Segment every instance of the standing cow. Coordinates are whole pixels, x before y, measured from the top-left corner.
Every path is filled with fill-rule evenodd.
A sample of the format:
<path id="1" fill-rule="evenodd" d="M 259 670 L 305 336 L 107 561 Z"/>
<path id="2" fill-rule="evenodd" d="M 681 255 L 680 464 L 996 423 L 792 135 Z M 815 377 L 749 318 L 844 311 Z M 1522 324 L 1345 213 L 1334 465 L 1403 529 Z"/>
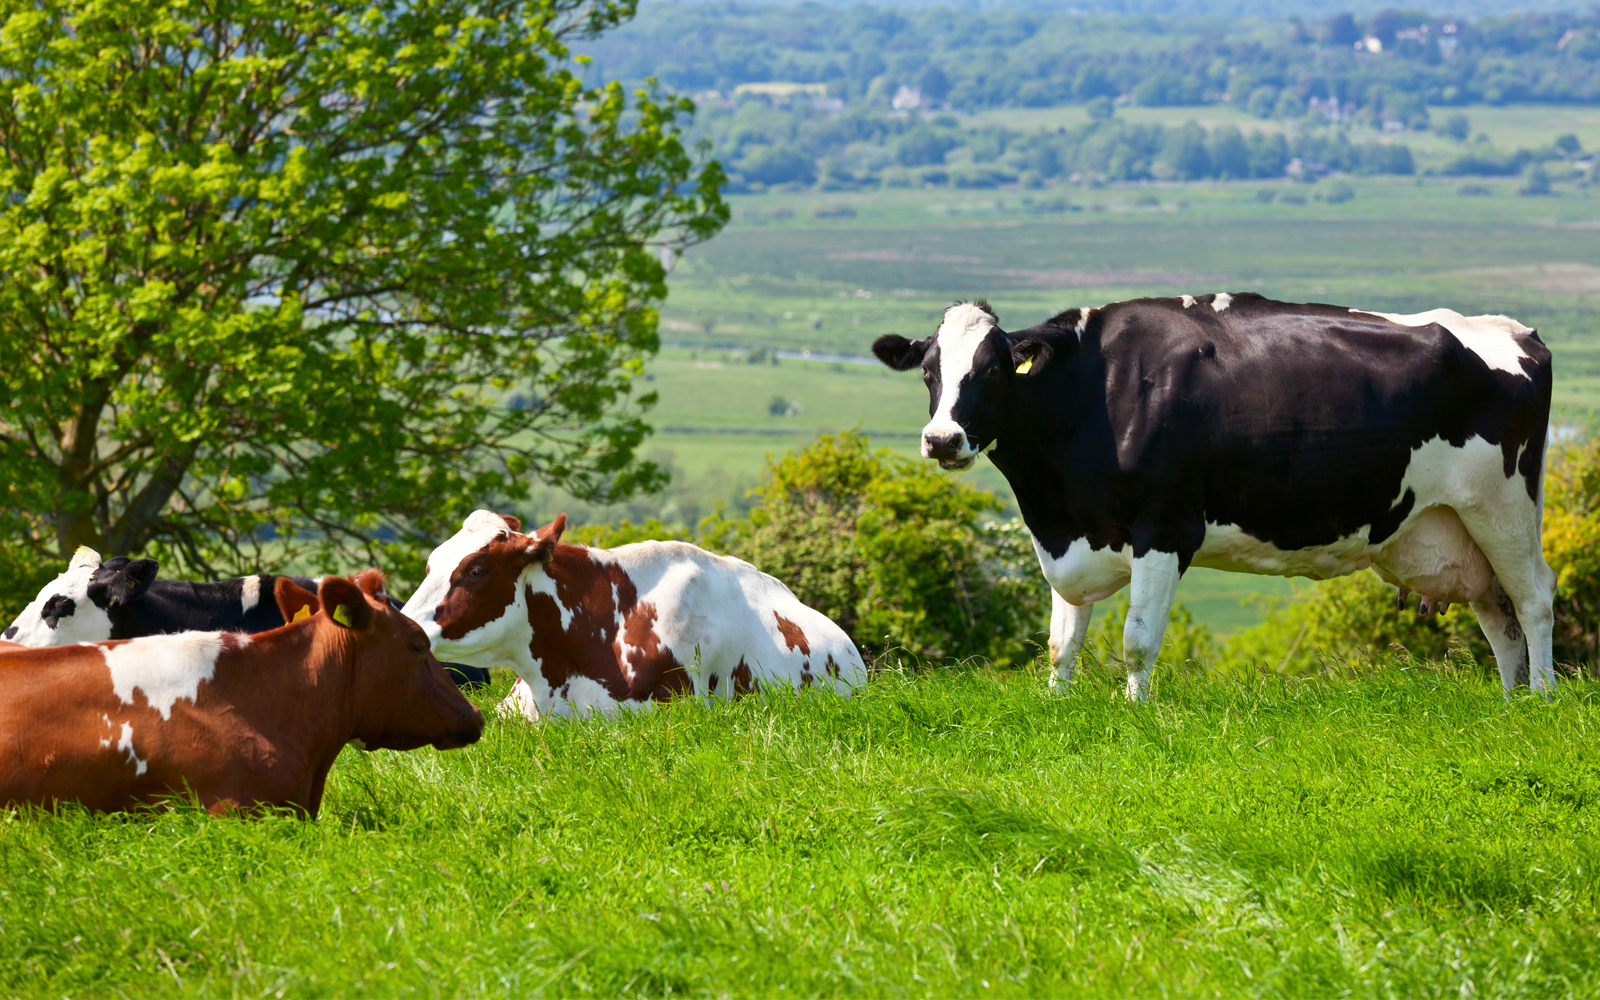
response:
<path id="1" fill-rule="evenodd" d="M 844 694 L 865 682 L 865 664 L 850 638 L 828 618 L 800 602 L 783 584 L 739 559 L 718 556 L 683 542 L 648 541 L 605 550 L 560 543 L 565 515 L 533 534 L 522 534 L 520 520 L 481 509 L 464 520 L 462 530 L 431 553 L 426 578 L 403 609 L 425 629 L 437 654 L 479 666 L 511 664 L 525 683 L 509 700 L 527 715 L 580 714 L 654 702 L 680 694 L 730 698 L 761 685 L 799 689 L 817 683 Z"/>
<path id="2" fill-rule="evenodd" d="M 1053 598 L 1050 644 L 1056 681 L 1069 682 L 1096 602 L 1132 585 L 1124 642 L 1129 698 L 1144 699 L 1180 575 L 1192 565 L 1235 571 L 1323 579 L 1371 568 L 1385 580 L 1422 594 L 1424 606 L 1470 601 L 1492 648 L 1507 690 L 1530 674 L 1534 689 L 1552 689 L 1553 574 L 1541 555 L 1542 474 L 1552 382 L 1550 353 L 1532 330 L 1504 316 L 1466 317 L 1446 309 L 1406 316 L 1225 294 L 1133 301 L 1065 312 L 1031 329 L 1007 334 L 984 302 L 955 304 L 926 341 L 884 335 L 872 347 L 879 360 L 899 371 L 921 366 L 931 400 L 921 453 L 948 468 L 965 468 L 986 452 L 1013 488 Z"/>
<path id="3" fill-rule="evenodd" d="M 448 680 L 420 628 L 394 608 L 383 594 L 383 575 L 370 570 L 352 580 L 326 577 L 315 595 L 282 577 L 267 596 L 293 623 L 265 633 L 198 632 L 38 648 L 14 647 L 0 650 L 0 787 L 0 805 L 78 803 L 96 811 L 118 811 L 190 794 L 211 811 L 278 805 L 316 816 L 330 767 L 347 742 L 369 749 L 459 748 L 480 737 L 483 716 Z"/>
<path id="4" fill-rule="evenodd" d="M 277 580 L 286 579 L 314 592 L 319 582 L 305 577 L 279 577 L 266 573 L 206 583 L 156 578 L 160 566 L 156 560 L 118 557 L 103 561 L 95 550 L 80 546 L 66 571 L 46 586 L 2 634 L 4 640 L 32 647 L 53 646 L 192 631 L 263 632 L 286 624 L 273 595 Z M 446 671 L 458 686 L 469 687 L 488 683 L 488 671 L 457 664 L 445 664 Z"/>

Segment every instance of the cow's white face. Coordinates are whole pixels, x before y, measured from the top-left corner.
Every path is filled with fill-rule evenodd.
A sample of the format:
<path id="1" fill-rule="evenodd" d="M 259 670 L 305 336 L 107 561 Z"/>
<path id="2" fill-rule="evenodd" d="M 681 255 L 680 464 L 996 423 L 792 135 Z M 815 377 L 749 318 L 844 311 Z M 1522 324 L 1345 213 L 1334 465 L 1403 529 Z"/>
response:
<path id="1" fill-rule="evenodd" d="M 89 596 L 90 584 L 102 561 L 98 553 L 86 547 L 80 547 L 65 572 L 41 590 L 38 595 L 0 636 L 9 641 L 32 647 L 56 646 L 110 639 L 112 623 L 105 609 L 94 603 Z"/>
<path id="2" fill-rule="evenodd" d="M 475 661 L 499 651 L 519 624 L 526 631 L 526 600 L 522 578 L 541 561 L 548 559 L 565 524 L 564 516 L 535 535 L 521 534 L 518 520 L 481 509 L 467 518 L 459 532 L 436 549 L 429 558 L 427 576 L 402 610 L 424 629 L 437 656 L 479 666 L 490 665 Z"/>
<path id="3" fill-rule="evenodd" d="M 874 353 L 888 366 L 902 371 L 920 365 L 930 394 L 930 420 L 921 434 L 921 454 L 948 469 L 964 469 L 972 465 L 977 454 L 993 442 L 1006 387 L 1015 367 L 1011 346 L 986 303 L 959 303 L 948 308 L 933 338 L 915 343 L 890 334 L 874 343 Z"/>

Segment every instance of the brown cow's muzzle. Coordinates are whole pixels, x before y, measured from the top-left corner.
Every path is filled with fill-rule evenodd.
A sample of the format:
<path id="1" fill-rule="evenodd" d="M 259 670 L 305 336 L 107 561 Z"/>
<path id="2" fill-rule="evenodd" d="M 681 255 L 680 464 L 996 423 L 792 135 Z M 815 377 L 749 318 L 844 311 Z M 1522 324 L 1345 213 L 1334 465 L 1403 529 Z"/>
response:
<path id="1" fill-rule="evenodd" d="M 462 716 L 459 728 L 453 729 L 447 737 L 433 743 L 435 749 L 444 750 L 459 749 L 474 744 L 481 738 L 484 722 L 481 711 L 474 706 L 468 706 L 471 716 Z"/>

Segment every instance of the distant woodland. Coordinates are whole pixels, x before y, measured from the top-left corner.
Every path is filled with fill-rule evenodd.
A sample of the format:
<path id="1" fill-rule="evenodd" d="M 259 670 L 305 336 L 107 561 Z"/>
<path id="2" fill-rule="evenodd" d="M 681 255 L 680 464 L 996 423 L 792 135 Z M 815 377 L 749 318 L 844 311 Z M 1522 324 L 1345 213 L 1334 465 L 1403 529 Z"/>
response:
<path id="1" fill-rule="evenodd" d="M 1303 172 L 1411 173 L 1417 168 L 1403 135 L 1427 129 L 1462 142 L 1461 152 L 1441 173 L 1498 175 L 1522 173 L 1541 162 L 1582 155 L 1577 149 L 1501 150 L 1472 145 L 1466 104 L 1518 102 L 1600 103 L 1600 12 L 1469 18 L 1395 10 L 1366 15 L 1282 19 L 851 7 L 657 3 L 644 5 L 630 24 L 581 48 L 592 60 L 590 76 L 635 85 L 650 77 L 695 97 L 701 109 L 697 126 L 729 169 L 735 192 L 784 185 L 845 189 L 867 185 L 1034 185 L 1067 176 L 1127 179 L 1263 178 Z M 1279 127 L 1257 131 L 1130 124 L 1116 116 L 1119 106 L 1196 106 L 1227 103 Z M 1029 132 L 977 126 L 966 116 L 1001 108 L 1033 108 L 1087 104 L 1091 120 L 1078 128 Z"/>

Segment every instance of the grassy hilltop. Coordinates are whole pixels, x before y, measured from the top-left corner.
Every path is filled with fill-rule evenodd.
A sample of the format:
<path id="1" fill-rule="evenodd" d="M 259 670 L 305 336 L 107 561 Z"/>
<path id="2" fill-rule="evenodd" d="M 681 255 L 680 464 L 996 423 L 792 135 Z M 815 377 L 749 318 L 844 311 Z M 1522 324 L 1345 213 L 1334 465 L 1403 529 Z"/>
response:
<path id="1" fill-rule="evenodd" d="M 1049 697 L 1041 675 L 970 670 L 878 675 L 858 697 L 753 698 L 708 710 L 695 703 L 581 723 L 490 722 L 480 745 L 453 753 L 344 753 L 331 776 L 321 821 L 212 819 L 188 811 L 146 818 L 14 817 L 0 826 L 0 992 L 10 995 L 539 996 L 557 995 L 966 996 L 1592 995 L 1600 987 L 1598 771 L 1589 752 L 1599 719 L 1593 683 L 1567 683 L 1550 703 L 1527 695 L 1507 702 L 1491 681 L 1392 662 L 1370 676 L 1294 679 L 1160 674 L 1154 704 L 1125 704 L 1116 677 L 1090 670 L 1067 696 Z"/>

